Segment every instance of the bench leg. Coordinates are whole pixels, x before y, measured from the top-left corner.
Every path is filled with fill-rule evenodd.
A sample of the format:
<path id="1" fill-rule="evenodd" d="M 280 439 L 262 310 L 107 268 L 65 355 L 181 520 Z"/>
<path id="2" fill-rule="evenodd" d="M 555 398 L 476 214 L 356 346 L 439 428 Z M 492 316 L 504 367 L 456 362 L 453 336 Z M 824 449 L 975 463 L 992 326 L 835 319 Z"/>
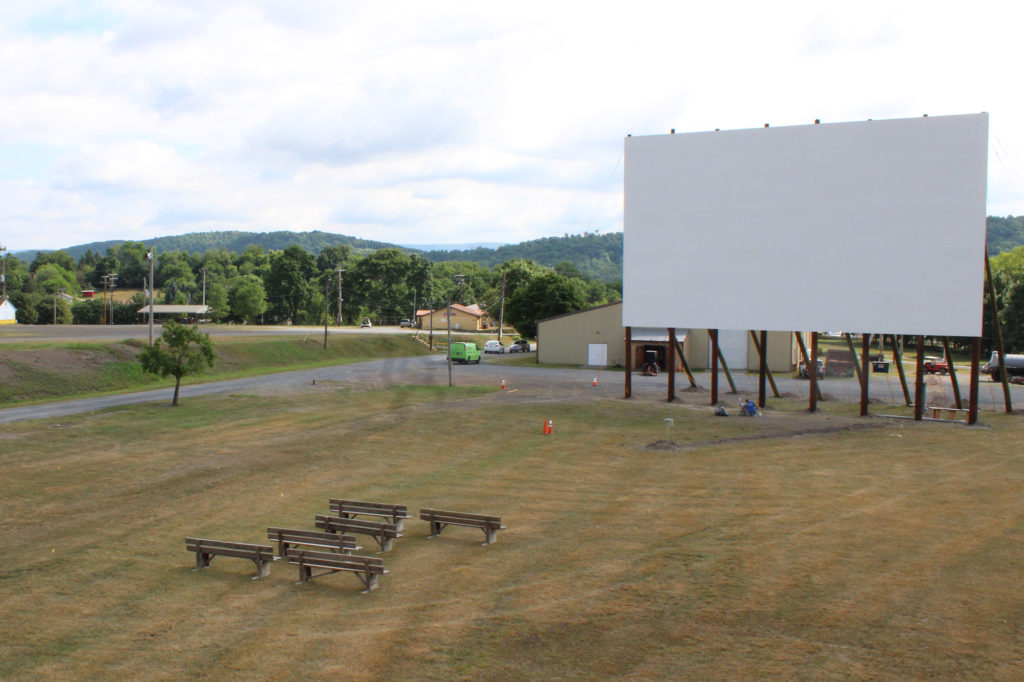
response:
<path id="1" fill-rule="evenodd" d="M 257 574 L 252 580 L 257 580 L 268 576 L 270 572 L 270 561 L 266 560 L 254 560 L 257 570 Z"/>
<path id="2" fill-rule="evenodd" d="M 392 548 L 393 538 L 383 538 L 383 540 L 380 544 L 381 548 L 381 552 L 389 552 Z"/>
<path id="3" fill-rule="evenodd" d="M 358 574 L 366 589 L 364 589 L 363 593 L 371 592 L 378 589 L 380 575 L 376 573 L 366 573 L 366 578 L 364 579 L 362 574 Z"/>
<path id="4" fill-rule="evenodd" d="M 447 524 L 435 521 L 429 521 L 430 527 L 430 538 L 440 535 L 443 529 Z"/>
<path id="5" fill-rule="evenodd" d="M 208 567 L 212 558 L 211 554 L 200 551 L 196 551 L 196 568 L 193 570 L 199 570 L 203 568 Z"/>
<path id="6" fill-rule="evenodd" d="M 486 541 L 482 545 L 488 545 L 496 541 L 498 529 L 489 528 L 485 528 L 484 531 L 486 537 Z"/>
<path id="7" fill-rule="evenodd" d="M 298 564 L 300 581 L 304 581 L 303 582 L 311 580 L 312 576 L 311 571 L 311 567 L 305 565 L 301 563 Z"/>
<path id="8" fill-rule="evenodd" d="M 395 524 L 397 532 L 402 532 L 404 528 L 404 518 L 393 518 L 393 523 Z"/>

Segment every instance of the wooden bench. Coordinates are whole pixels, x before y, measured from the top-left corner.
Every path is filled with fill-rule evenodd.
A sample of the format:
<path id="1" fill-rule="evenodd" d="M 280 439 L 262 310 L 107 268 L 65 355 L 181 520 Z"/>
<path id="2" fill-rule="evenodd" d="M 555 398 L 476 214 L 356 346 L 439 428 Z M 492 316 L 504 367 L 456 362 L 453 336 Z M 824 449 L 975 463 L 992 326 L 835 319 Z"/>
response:
<path id="1" fill-rule="evenodd" d="M 931 411 L 933 419 L 946 419 L 956 421 L 966 421 L 968 416 L 968 409 L 949 407 L 928 406 L 925 408 Z"/>
<path id="2" fill-rule="evenodd" d="M 349 554 L 362 548 L 356 542 L 355 536 L 339 534 L 328 532 L 267 527 L 268 539 L 277 543 L 277 553 L 280 558 L 285 557 L 290 549 L 297 545 L 322 548 L 341 554 Z"/>
<path id="3" fill-rule="evenodd" d="M 492 543 L 496 540 L 497 532 L 506 528 L 501 522 L 500 517 L 458 512 L 427 509 L 421 509 L 419 513 L 420 519 L 430 522 L 430 538 L 440 535 L 443 529 L 448 525 L 458 525 L 479 528 L 485 533 L 486 541 L 482 544 L 487 545 Z"/>
<path id="4" fill-rule="evenodd" d="M 410 518 L 407 506 L 390 504 L 339 499 L 331 498 L 329 502 L 330 510 L 336 515 L 343 518 L 353 518 L 360 515 L 380 517 L 390 519 L 395 525 L 398 531 L 402 531 L 404 519 Z"/>
<path id="5" fill-rule="evenodd" d="M 372 536 L 381 548 L 381 552 L 390 551 L 394 539 L 402 537 L 394 523 L 360 520 L 323 514 L 316 514 L 316 526 L 330 533 L 348 533 Z"/>
<path id="6" fill-rule="evenodd" d="M 389 572 L 383 565 L 383 560 L 379 558 L 299 549 L 290 549 L 287 558 L 290 563 L 298 565 L 299 569 L 299 576 L 301 581 L 308 581 L 314 578 L 343 571 L 354 572 L 363 584 L 365 588 L 364 593 L 375 590 L 379 585 L 380 576 Z M 324 569 L 323 573 L 313 575 L 313 568 Z"/>
<path id="7" fill-rule="evenodd" d="M 263 545 L 188 537 L 185 541 L 187 550 L 196 553 L 196 571 L 208 566 L 214 556 L 225 556 L 241 558 L 252 560 L 256 564 L 257 574 L 253 579 L 265 578 L 269 573 L 270 565 L 274 559 L 273 547 L 269 545 Z"/>

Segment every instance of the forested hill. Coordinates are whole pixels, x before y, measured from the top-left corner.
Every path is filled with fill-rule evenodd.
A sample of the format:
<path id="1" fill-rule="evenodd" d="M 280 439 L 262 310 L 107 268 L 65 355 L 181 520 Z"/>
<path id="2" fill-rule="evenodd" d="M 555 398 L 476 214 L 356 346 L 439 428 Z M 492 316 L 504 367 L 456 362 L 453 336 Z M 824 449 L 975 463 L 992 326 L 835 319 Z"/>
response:
<path id="1" fill-rule="evenodd" d="M 608 282 L 622 280 L 623 232 L 603 234 L 588 233 L 545 238 L 494 248 L 478 248 L 467 250 L 433 250 L 422 254 L 431 262 L 454 261 L 471 261 L 489 267 L 517 259 L 531 260 L 543 265 L 552 266 L 564 261 L 572 264 L 581 272 L 595 279 Z"/>
<path id="2" fill-rule="evenodd" d="M 346 245 L 357 251 L 370 251 L 386 248 L 397 248 L 420 255 L 432 262 L 455 261 L 471 261 L 489 267 L 517 259 L 531 260 L 544 265 L 553 266 L 564 261 L 572 264 L 582 273 L 600 281 L 613 282 L 622 279 L 622 233 L 570 235 L 546 238 L 492 248 L 480 247 L 467 250 L 438 250 L 424 251 L 392 244 L 319 231 L 297 232 L 284 231 L 266 232 L 218 231 L 156 238 L 144 241 L 147 248 L 153 245 L 159 253 L 182 251 L 200 254 L 216 248 L 238 253 L 244 252 L 248 246 L 255 245 L 267 251 L 281 250 L 295 244 L 316 256 L 326 247 Z M 109 248 L 123 244 L 125 240 L 112 240 L 68 247 L 62 250 L 77 261 L 88 251 L 103 255 Z M 37 254 L 33 251 L 13 254 L 30 263 Z"/>
<path id="3" fill-rule="evenodd" d="M 326 247 L 346 245 L 357 251 L 370 251 L 386 248 L 400 248 L 409 253 L 416 253 L 433 262 L 470 261 L 489 267 L 517 259 L 531 260 L 550 267 L 564 261 L 573 265 L 583 274 L 600 281 L 611 282 L 622 280 L 623 232 L 602 234 L 590 233 L 544 238 L 496 248 L 481 247 L 464 250 L 436 250 L 424 251 L 382 242 L 319 231 L 296 232 L 286 231 L 264 232 L 218 231 L 157 238 L 145 241 L 146 246 L 155 246 L 159 252 L 184 251 L 199 254 L 215 248 L 240 253 L 253 244 L 268 251 L 280 251 L 292 245 L 298 245 L 315 256 Z M 1024 216 L 990 217 L 986 218 L 989 254 L 993 256 L 1024 244 Z M 77 261 L 87 250 L 104 255 L 109 247 L 123 244 L 122 239 L 69 247 L 63 250 Z M 19 252 L 14 255 L 28 262 L 35 258 L 36 252 Z"/>
<path id="4" fill-rule="evenodd" d="M 990 216 L 987 219 L 987 239 L 989 256 L 993 256 L 1013 249 L 1024 244 L 1024 216 L 1010 216 L 1005 218 Z"/>
<path id="5" fill-rule="evenodd" d="M 320 231 L 293 232 L 289 231 L 257 232 L 237 231 L 215 231 L 149 239 L 144 242 L 147 247 L 155 247 L 159 253 L 174 251 L 184 251 L 196 254 L 201 254 L 213 249 L 221 249 L 240 254 L 250 245 L 261 247 L 266 251 L 281 250 L 296 244 L 315 256 L 324 248 L 342 245 L 347 245 L 356 250 L 374 250 L 391 247 L 400 248 L 393 244 Z M 74 246 L 62 249 L 77 261 L 87 250 L 104 255 L 109 247 L 123 244 L 125 240 L 112 240 Z"/>

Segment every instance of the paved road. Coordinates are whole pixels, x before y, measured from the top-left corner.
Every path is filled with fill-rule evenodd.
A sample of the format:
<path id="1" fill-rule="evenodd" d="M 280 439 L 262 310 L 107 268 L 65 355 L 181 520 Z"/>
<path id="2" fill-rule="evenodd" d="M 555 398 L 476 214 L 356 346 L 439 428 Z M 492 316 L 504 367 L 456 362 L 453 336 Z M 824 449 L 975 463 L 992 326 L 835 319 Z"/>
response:
<path id="1" fill-rule="evenodd" d="M 273 395 L 288 391 L 317 390 L 321 387 L 383 388 L 396 385 L 448 385 L 447 363 L 441 354 L 408 358 L 395 358 L 199 384 L 184 383 L 181 390 L 181 401 L 198 396 L 238 393 Z M 565 400 L 622 398 L 624 391 L 625 374 L 620 371 L 604 371 L 515 366 L 507 364 L 502 357 L 485 356 L 481 365 L 453 366 L 453 377 L 455 385 L 491 385 L 497 387 L 505 379 L 510 399 L 534 402 L 559 402 Z M 166 388 L 140 392 L 70 400 L 0 410 L 0 423 L 62 416 L 145 402 L 170 401 L 173 389 Z M 632 385 L 634 399 L 655 402 L 664 401 L 667 396 L 667 374 L 649 378 L 634 373 Z M 872 374 L 869 394 L 875 403 L 903 404 L 903 394 L 896 376 Z M 855 379 L 830 378 L 821 383 L 826 399 L 855 403 L 859 401 L 859 386 Z M 676 376 L 676 388 L 686 400 L 699 403 L 709 400 L 710 374 L 696 374 L 699 389 L 691 389 L 684 373 Z M 928 377 L 928 404 L 951 404 L 952 392 L 949 379 L 945 377 Z M 982 410 L 1001 410 L 1003 405 L 1001 386 L 983 378 L 979 395 Z M 776 378 L 780 393 L 806 401 L 809 382 L 785 376 Z M 735 376 L 739 393 L 757 396 L 757 379 L 756 375 L 739 374 Z M 723 375 L 719 380 L 720 400 L 727 405 L 739 397 L 728 393 L 729 387 Z M 1013 405 L 1024 405 L 1024 386 L 1012 386 Z M 960 376 L 962 396 L 966 403 L 968 377 Z"/>

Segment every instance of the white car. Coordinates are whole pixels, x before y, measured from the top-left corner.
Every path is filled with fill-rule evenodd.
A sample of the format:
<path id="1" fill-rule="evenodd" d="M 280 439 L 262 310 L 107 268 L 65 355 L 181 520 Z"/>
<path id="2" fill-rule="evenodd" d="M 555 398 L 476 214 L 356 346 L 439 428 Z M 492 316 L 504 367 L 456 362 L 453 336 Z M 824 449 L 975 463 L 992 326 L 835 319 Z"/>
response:
<path id="1" fill-rule="evenodd" d="M 485 342 L 483 349 L 483 353 L 505 353 L 505 348 L 500 341 L 494 340 L 490 340 Z"/>

